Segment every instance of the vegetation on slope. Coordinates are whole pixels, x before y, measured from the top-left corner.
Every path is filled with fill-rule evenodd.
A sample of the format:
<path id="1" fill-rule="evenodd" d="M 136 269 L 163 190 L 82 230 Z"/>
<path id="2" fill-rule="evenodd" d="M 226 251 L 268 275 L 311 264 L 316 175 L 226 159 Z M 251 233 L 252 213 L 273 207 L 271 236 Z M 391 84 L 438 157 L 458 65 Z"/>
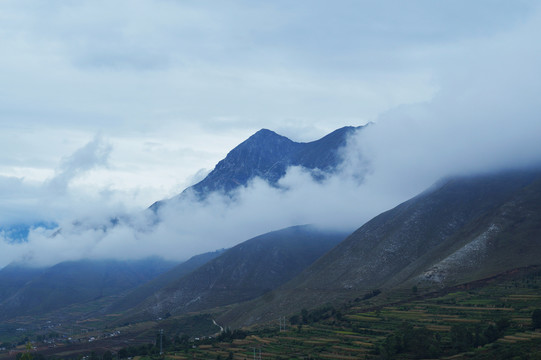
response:
<path id="1" fill-rule="evenodd" d="M 107 350 L 120 359 L 136 356 L 142 359 L 252 359 L 255 351 L 256 358 L 271 359 L 411 359 L 434 358 L 469 359 L 541 359 L 541 267 L 531 267 L 511 271 L 494 277 L 430 293 L 415 288 L 389 292 L 373 290 L 363 296 L 341 304 L 331 304 L 313 309 L 307 309 L 284 319 L 278 319 L 263 326 L 252 328 L 220 331 L 209 314 L 178 318 L 173 317 L 161 321 L 132 326 L 132 330 L 138 329 L 107 349 L 98 343 L 90 343 L 69 355 L 67 344 L 52 350 L 37 352 L 51 356 L 62 353 L 67 359 L 94 354 L 95 359 L 108 360 Z M 141 340 L 129 346 L 121 346 L 129 338 Z M 164 353 L 163 357 L 159 356 L 160 342 Z M 129 327 L 122 327 L 122 332 L 128 331 Z M 163 338 L 159 335 L 163 328 Z M 34 346 L 41 346 L 35 341 Z"/>
<path id="2" fill-rule="evenodd" d="M 279 286 L 292 278 L 345 238 L 346 234 L 338 232 L 323 231 L 311 226 L 295 226 L 259 236 L 244 242 L 226 251 L 221 255 L 183 277 L 169 284 L 132 311 L 137 314 L 146 312 L 155 317 L 166 313 L 177 314 L 214 308 L 255 298 Z"/>

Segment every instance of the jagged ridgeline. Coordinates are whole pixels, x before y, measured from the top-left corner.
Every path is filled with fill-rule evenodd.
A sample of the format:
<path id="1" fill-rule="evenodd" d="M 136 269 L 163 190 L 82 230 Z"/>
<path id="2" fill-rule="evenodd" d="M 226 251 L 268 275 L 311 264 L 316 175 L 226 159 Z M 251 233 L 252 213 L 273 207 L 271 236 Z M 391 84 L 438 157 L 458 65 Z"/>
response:
<path id="1" fill-rule="evenodd" d="M 219 191 L 227 194 L 241 186 L 246 186 L 250 180 L 259 177 L 274 186 L 280 178 L 284 176 L 288 167 L 293 166 L 301 166 L 309 170 L 317 170 L 312 174 L 316 179 L 321 173 L 332 173 L 342 160 L 339 149 L 346 145 L 347 137 L 363 127 L 354 127 L 348 126 L 337 130 L 316 141 L 305 143 L 295 142 L 270 130 L 262 129 L 230 151 L 202 181 L 188 188 L 172 200 L 178 200 L 188 193 L 193 193 L 198 199 L 203 199 L 214 191 Z M 150 207 L 155 211 L 165 202 L 159 200 Z"/>

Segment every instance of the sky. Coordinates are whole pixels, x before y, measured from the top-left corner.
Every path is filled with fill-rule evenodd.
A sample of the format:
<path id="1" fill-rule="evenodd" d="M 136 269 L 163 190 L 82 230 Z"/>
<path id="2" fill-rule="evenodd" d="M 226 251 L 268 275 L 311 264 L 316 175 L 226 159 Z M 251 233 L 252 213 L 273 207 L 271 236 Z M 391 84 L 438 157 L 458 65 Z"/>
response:
<path id="1" fill-rule="evenodd" d="M 118 253 L 128 258 L 156 255 L 180 259 L 202 252 L 230 246 L 264 232 L 302 223 L 317 223 L 331 228 L 351 229 L 420 192 L 443 176 L 531 164 L 539 161 L 541 62 L 541 9 L 538 1 L 295 1 L 200 1 L 191 3 L 168 0 L 70 1 L 7 0 L 0 2 L 0 208 L 0 226 L 44 221 L 59 224 L 63 232 L 53 237 L 50 229 L 35 228 L 25 244 L 14 244 L 6 233 L 0 241 L 0 267 L 21 257 L 40 264 L 86 256 L 103 257 Z M 292 168 L 281 182 L 290 191 L 280 192 L 257 179 L 238 194 L 239 202 L 232 204 L 217 194 L 204 204 L 190 203 L 174 206 L 164 212 L 164 221 L 155 227 L 142 211 L 155 201 L 174 196 L 209 172 L 229 151 L 259 129 L 268 128 L 297 141 L 312 141 L 344 125 L 361 125 L 375 123 L 351 138 L 343 152 L 344 161 L 341 172 L 322 183 L 314 183 L 304 169 Z M 121 213 L 127 220 L 113 231 L 102 233 L 98 225 Z"/>

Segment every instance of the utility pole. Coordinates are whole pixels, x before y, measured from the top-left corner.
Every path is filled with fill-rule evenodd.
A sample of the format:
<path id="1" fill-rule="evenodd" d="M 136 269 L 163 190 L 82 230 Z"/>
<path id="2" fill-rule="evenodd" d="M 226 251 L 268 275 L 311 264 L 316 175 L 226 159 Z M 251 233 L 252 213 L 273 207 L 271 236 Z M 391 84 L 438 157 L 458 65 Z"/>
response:
<path id="1" fill-rule="evenodd" d="M 253 347 L 253 359 L 255 360 L 259 360 L 263 359 L 261 357 L 261 349 L 259 346 L 259 354 L 256 358 L 256 349 L 257 348 Z"/>
<path id="2" fill-rule="evenodd" d="M 163 355 L 163 329 L 160 329 L 160 355 Z"/>
<path id="3" fill-rule="evenodd" d="M 286 320 L 285 316 L 283 317 L 279 317 L 280 328 L 280 332 L 282 331 L 286 331 Z"/>

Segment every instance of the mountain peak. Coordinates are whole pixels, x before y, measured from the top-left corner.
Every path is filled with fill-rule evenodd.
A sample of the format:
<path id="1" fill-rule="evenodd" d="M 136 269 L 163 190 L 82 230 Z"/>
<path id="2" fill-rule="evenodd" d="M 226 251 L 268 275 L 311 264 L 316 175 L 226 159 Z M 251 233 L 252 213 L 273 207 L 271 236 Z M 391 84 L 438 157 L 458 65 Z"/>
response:
<path id="1" fill-rule="evenodd" d="M 261 137 L 278 136 L 282 136 L 273 131 L 265 128 L 262 128 L 251 136 L 252 137 Z"/>
<path id="2" fill-rule="evenodd" d="M 206 178 L 189 188 L 200 198 L 204 198 L 213 191 L 220 191 L 227 193 L 241 186 L 246 186 L 251 179 L 258 177 L 274 186 L 282 176 L 283 178 L 289 166 L 301 166 L 307 169 L 321 171 L 329 173 L 333 171 L 340 162 L 341 158 L 338 149 L 345 145 L 348 134 L 361 127 L 342 127 L 318 140 L 305 143 L 297 142 L 268 129 L 262 128 L 229 152 L 226 157 L 217 164 L 213 171 L 208 174 Z M 160 205 L 159 201 L 150 207 L 156 210 Z"/>
<path id="3" fill-rule="evenodd" d="M 262 142 L 264 143 L 273 142 L 278 142 L 282 143 L 285 142 L 290 143 L 294 143 L 293 141 L 286 137 L 276 133 L 276 132 L 263 128 L 258 131 L 251 136 L 240 145 L 249 144 L 255 143 L 258 144 Z"/>

